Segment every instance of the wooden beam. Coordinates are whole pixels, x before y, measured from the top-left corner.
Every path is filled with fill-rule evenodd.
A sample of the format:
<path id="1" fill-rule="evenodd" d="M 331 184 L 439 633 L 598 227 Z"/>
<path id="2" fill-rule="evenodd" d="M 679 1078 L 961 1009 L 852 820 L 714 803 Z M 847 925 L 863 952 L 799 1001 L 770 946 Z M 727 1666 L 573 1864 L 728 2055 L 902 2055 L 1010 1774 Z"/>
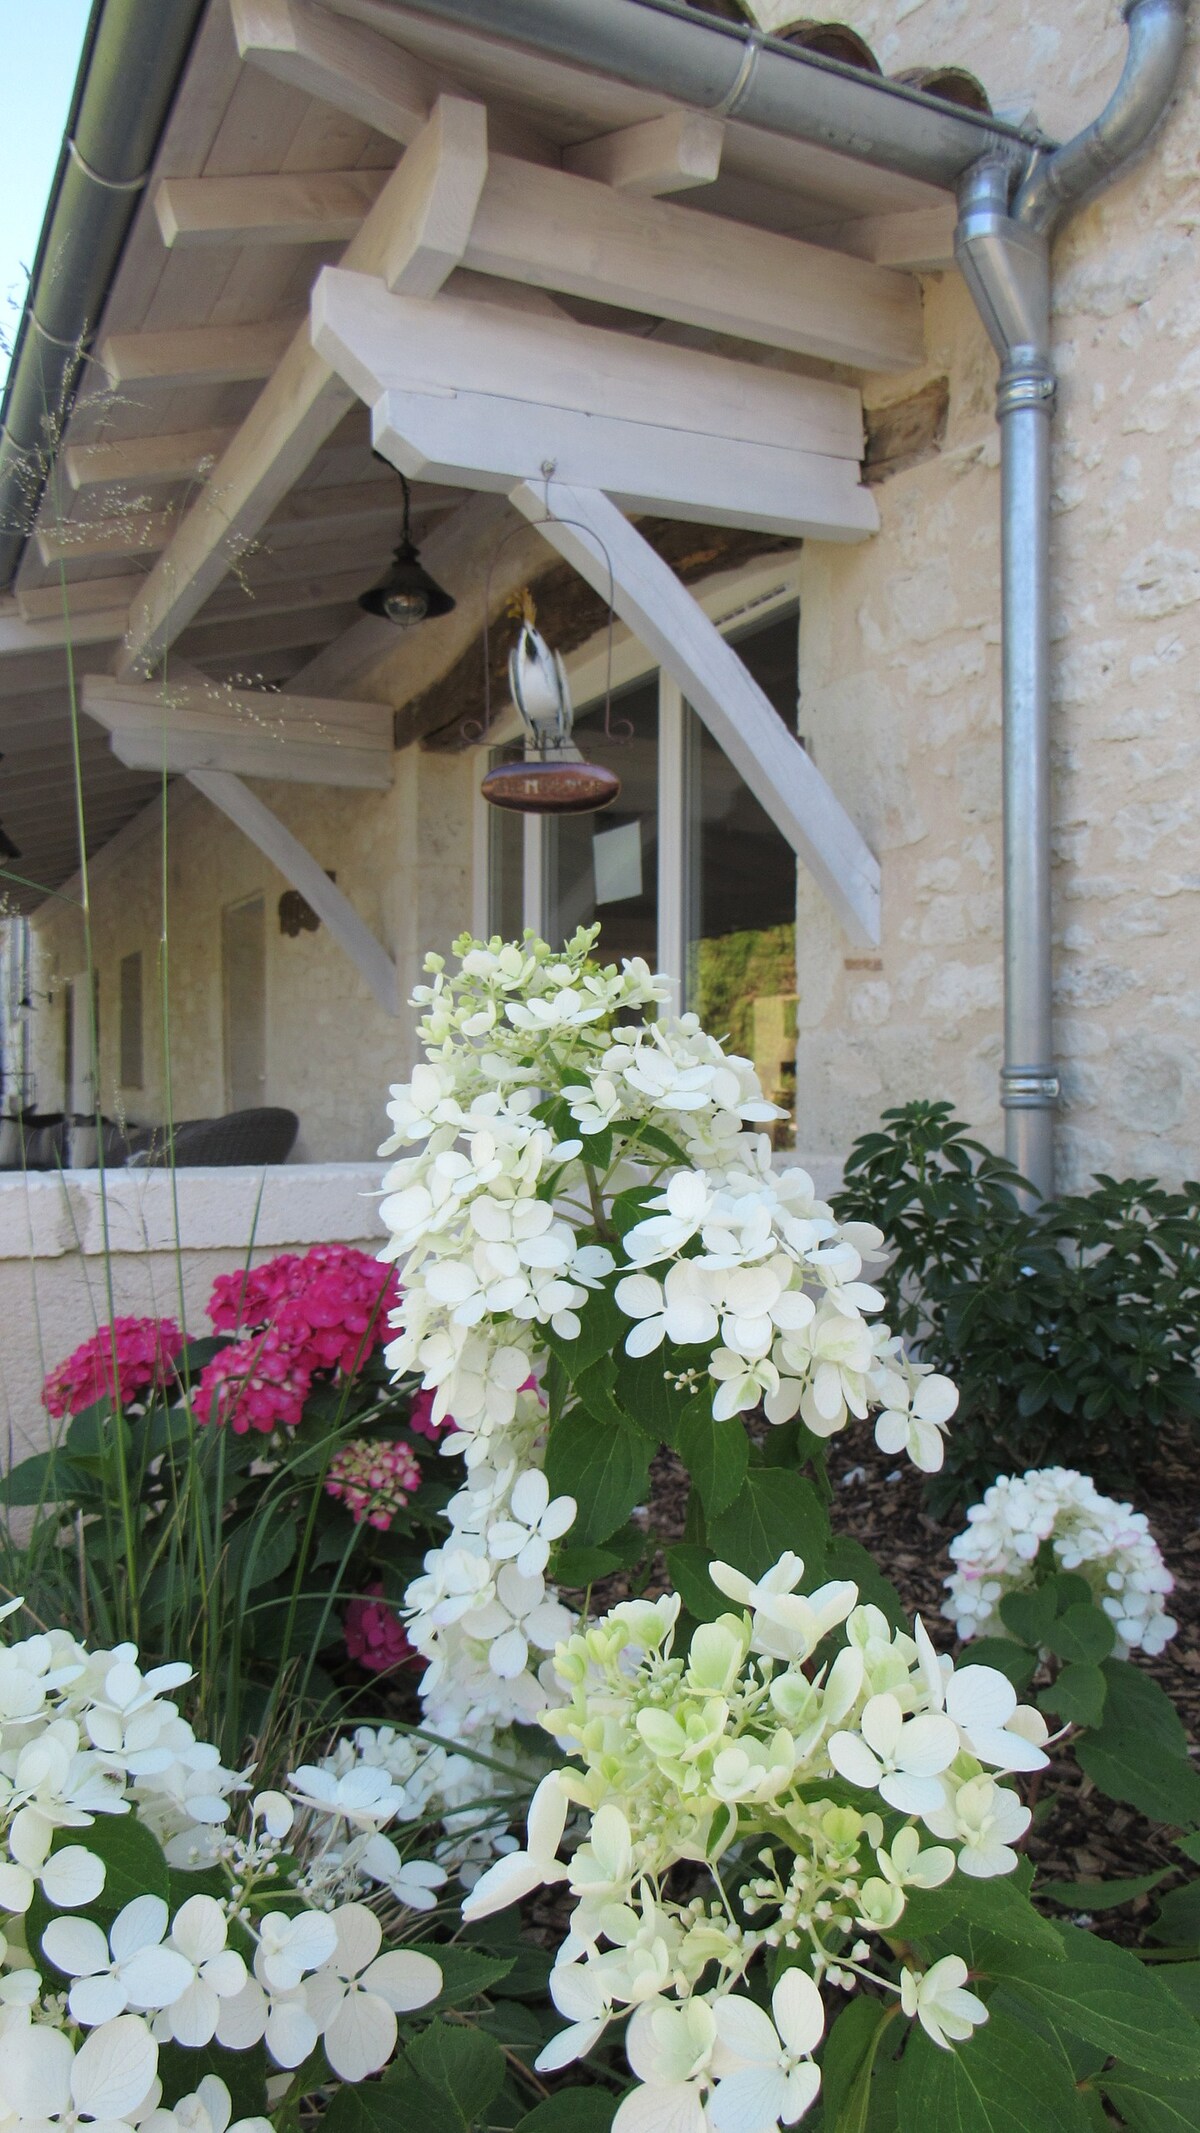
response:
<path id="1" fill-rule="evenodd" d="M 49 620 L 66 625 L 65 616 L 73 624 L 85 617 L 99 613 L 117 616 L 125 612 L 144 581 L 138 573 L 125 576 L 68 581 L 66 588 L 58 581 L 35 587 L 18 587 L 14 604 L 16 614 L 25 623 Z"/>
<path id="2" fill-rule="evenodd" d="M 239 56 L 292 86 L 332 104 L 374 130 L 406 146 L 414 141 L 425 125 L 443 85 L 431 67 L 370 30 L 331 16 L 326 8 L 300 0 L 230 0 Z"/>
<path id="3" fill-rule="evenodd" d="M 380 705 L 238 689 L 214 682 L 168 681 L 161 686 L 123 683 L 95 675 L 83 683 L 83 711 L 108 731 L 113 753 L 130 768 L 184 773 L 194 769 L 222 769 L 267 779 L 376 790 L 390 789 L 394 771 L 390 710 Z"/>
<path id="4" fill-rule="evenodd" d="M 151 671 L 172 639 L 200 609 L 236 557 L 257 534 L 353 403 L 354 394 L 311 344 L 307 326 L 294 336 L 282 361 L 210 476 L 206 489 L 181 524 L 130 613 L 128 641 L 117 666 L 123 676 Z M 461 258 L 487 168 L 486 121 L 482 107 L 443 98 L 376 202 L 345 257 L 359 271 L 380 276 L 387 285 L 427 297 L 434 294 Z"/>
<path id="5" fill-rule="evenodd" d="M 725 129 L 722 121 L 697 112 L 678 110 L 566 148 L 562 156 L 562 167 L 569 172 L 627 192 L 648 196 L 659 196 L 714 182 L 719 174 Z"/>
<path id="6" fill-rule="evenodd" d="M 298 330 L 295 317 L 240 325 L 191 327 L 161 331 L 110 334 L 100 345 L 97 358 L 113 387 L 134 384 L 166 388 L 219 385 L 270 378 Z"/>
<path id="7" fill-rule="evenodd" d="M 119 638 L 124 634 L 128 619 L 127 607 L 64 615 L 61 590 L 54 588 L 57 598 L 57 611 L 28 622 L 16 617 L 0 618 L 0 678 L 7 660 L 20 660 L 22 656 L 59 650 L 69 641 L 75 646 L 107 644 Z"/>
<path id="8" fill-rule="evenodd" d="M 552 487 L 553 518 L 548 518 L 543 486 L 524 483 L 512 491 L 511 502 L 605 599 L 609 596 L 610 574 L 615 611 L 678 684 L 742 778 L 817 881 L 853 943 L 876 947 L 880 938 L 880 869 L 846 810 L 752 678 L 737 653 L 671 571 L 605 494 L 571 487 Z"/>
<path id="9" fill-rule="evenodd" d="M 172 482 L 206 476 L 235 433 L 229 428 L 214 427 L 187 432 L 144 437 L 129 437 L 88 446 L 68 446 L 61 457 L 70 487 L 76 491 L 99 484 Z"/>
<path id="10" fill-rule="evenodd" d="M 480 271 L 869 370 L 902 370 L 914 367 L 924 356 L 920 288 L 911 276 L 814 245 L 666 201 L 624 195 L 588 179 L 494 154 L 463 263 Z"/>
<path id="11" fill-rule="evenodd" d="M 309 0 L 230 0 L 239 56 L 407 147 L 417 138 L 441 94 L 472 96 L 451 74 L 435 69 L 366 26 L 334 16 Z M 498 104 L 489 108 L 489 129 L 496 145 L 538 161 L 557 162 L 557 154 L 519 114 Z"/>
<path id="12" fill-rule="evenodd" d="M 940 206 L 851 219 L 813 229 L 808 233 L 814 242 L 886 267 L 918 271 L 942 271 L 954 266 L 954 235 L 957 217 L 953 202 Z"/>
<path id="13" fill-rule="evenodd" d="M 157 553 L 164 548 L 179 520 L 175 513 L 128 510 L 95 519 L 57 520 L 36 529 L 35 546 L 42 565 L 88 561 L 107 556 L 119 557 Z"/>
<path id="14" fill-rule="evenodd" d="M 217 245 L 264 246 L 350 242 L 382 188 L 389 173 L 378 170 L 287 173 L 276 176 L 165 178 L 157 189 L 153 202 L 166 248 L 185 249 Z"/>
<path id="15" fill-rule="evenodd" d="M 878 527 L 876 507 L 859 482 L 860 414 L 856 391 L 575 324 L 490 311 L 487 335 L 470 332 L 470 314 L 450 300 L 421 304 L 391 295 L 370 278 L 328 268 L 318 279 L 313 292 L 313 343 L 372 407 L 376 446 L 409 476 L 504 491 L 553 462 L 558 480 L 606 488 L 630 508 L 799 536 L 856 539 Z M 805 448 L 822 421 L 825 451 Z"/>
<path id="16" fill-rule="evenodd" d="M 235 775 L 219 770 L 192 769 L 187 773 L 189 780 L 210 802 L 236 824 L 305 899 L 357 967 L 382 1009 L 393 1017 L 401 1013 L 399 977 L 392 960 L 350 902 L 315 859 L 269 808 Z"/>

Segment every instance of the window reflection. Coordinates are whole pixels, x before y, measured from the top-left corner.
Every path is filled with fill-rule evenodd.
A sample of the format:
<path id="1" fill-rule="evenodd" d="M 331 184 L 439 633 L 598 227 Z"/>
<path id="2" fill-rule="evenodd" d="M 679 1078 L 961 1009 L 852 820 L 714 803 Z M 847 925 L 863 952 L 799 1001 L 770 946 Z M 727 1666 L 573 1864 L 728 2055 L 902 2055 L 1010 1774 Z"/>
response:
<path id="1" fill-rule="evenodd" d="M 796 861 L 794 853 L 698 717 L 688 713 L 686 842 L 688 881 L 689 940 L 686 998 L 705 1026 L 754 1063 L 766 1095 L 789 1113 L 774 1129 L 776 1145 L 789 1145 L 794 1137 L 796 1016 Z M 791 731 L 795 730 L 797 699 L 797 621 L 794 611 L 735 640 L 743 662 Z"/>
<path id="2" fill-rule="evenodd" d="M 546 856 L 549 940 L 557 946 L 579 927 L 601 922 L 598 952 L 605 962 L 641 956 L 655 969 L 658 959 L 658 684 L 656 676 L 614 696 L 611 724 L 620 741 L 605 740 L 603 703 L 576 716 L 574 736 L 584 756 L 616 771 L 623 785 L 615 804 L 596 814 L 547 818 Z"/>

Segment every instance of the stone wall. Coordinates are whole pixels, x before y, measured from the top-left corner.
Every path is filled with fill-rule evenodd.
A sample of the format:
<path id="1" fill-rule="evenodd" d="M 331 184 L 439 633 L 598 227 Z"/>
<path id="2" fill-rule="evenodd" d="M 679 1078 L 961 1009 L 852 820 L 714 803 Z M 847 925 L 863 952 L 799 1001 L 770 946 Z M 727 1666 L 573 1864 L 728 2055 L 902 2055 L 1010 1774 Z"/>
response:
<path id="1" fill-rule="evenodd" d="M 167 821 L 167 1026 L 170 1034 L 171 1110 L 176 1121 L 226 1110 L 220 920 L 224 908 L 261 893 L 265 900 L 267 1061 L 263 1102 L 296 1110 L 302 1123 L 294 1161 L 345 1160 L 373 1155 L 386 1128 L 386 1090 L 412 1063 L 412 1020 L 385 1015 L 349 958 L 324 928 L 289 938 L 279 929 L 278 900 L 289 885 L 243 833 L 183 781 L 174 782 Z M 256 786 L 268 804 L 326 868 L 397 962 L 403 997 L 407 997 L 426 949 L 445 946 L 471 919 L 471 792 L 460 763 L 410 750 L 397 759 L 397 781 L 386 795 L 285 784 Z M 153 806 L 105 849 L 91 869 L 93 952 L 99 979 L 101 1102 L 107 1115 L 152 1124 L 167 1117 L 161 944 L 163 819 Z M 37 1107 L 47 1109 L 63 1103 L 62 984 L 86 965 L 77 904 L 53 900 L 35 920 L 35 989 L 42 1003 L 34 1020 L 34 1064 Z M 138 949 L 143 959 L 144 1077 L 141 1089 L 119 1087 L 119 971 L 121 958 Z"/>
<path id="2" fill-rule="evenodd" d="M 1165 127 L 1130 175 L 1072 220 L 1056 246 L 1055 355 L 1061 378 L 1054 465 L 1054 861 L 1057 1045 L 1064 1085 L 1059 1176 L 1075 1184 L 1099 1168 L 1179 1179 L 1197 1173 L 1200 1079 L 1197 1065 L 1200 755 L 1195 719 L 1200 632 L 1200 284 L 1196 269 L 1200 103 L 1194 30 L 1182 88 Z M 996 1081 L 1001 1045 L 998 452 L 992 408 L 996 363 L 957 275 L 926 277 L 927 365 L 918 375 L 866 381 L 867 406 L 904 398 L 929 378 L 949 378 L 949 420 L 941 455 L 893 476 L 878 488 L 882 532 L 856 549 L 808 546 L 803 563 L 802 725 L 823 768 L 883 861 L 884 940 L 878 958 L 848 956 L 820 898 L 806 883 L 800 903 L 800 1144 L 838 1150 L 889 1104 L 917 1095 L 948 1095 L 990 1142 L 1002 1140 Z M 1119 72 L 1125 41 L 1116 8 L 1095 0 L 1047 8 L 1017 0 L 893 0 L 844 11 L 890 71 L 948 57 L 978 73 L 997 107 L 1065 138 L 1099 111 Z"/>

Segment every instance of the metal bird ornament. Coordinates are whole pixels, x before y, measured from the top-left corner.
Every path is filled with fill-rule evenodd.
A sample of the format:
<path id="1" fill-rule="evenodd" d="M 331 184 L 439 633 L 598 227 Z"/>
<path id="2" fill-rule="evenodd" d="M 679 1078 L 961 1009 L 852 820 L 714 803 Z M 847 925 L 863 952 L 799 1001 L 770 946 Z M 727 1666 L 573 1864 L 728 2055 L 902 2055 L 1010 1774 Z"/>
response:
<path id="1" fill-rule="evenodd" d="M 509 613 L 521 626 L 508 661 L 510 691 L 526 735 L 526 759 L 497 765 L 487 773 L 482 784 L 483 797 L 496 806 L 524 813 L 589 813 L 609 806 L 620 793 L 620 779 L 608 768 L 584 762 L 571 744 L 573 713 L 569 687 L 561 656 L 551 648 L 536 627 L 536 612 L 529 588 L 525 588 L 510 601 Z"/>
<path id="2" fill-rule="evenodd" d="M 536 611 L 530 590 L 526 587 L 511 600 L 508 612 L 521 624 L 516 643 L 508 656 L 508 670 L 511 695 L 531 743 L 542 753 L 549 748 L 561 749 L 572 733 L 573 713 L 568 682 L 561 657 L 548 644 L 536 627 Z"/>

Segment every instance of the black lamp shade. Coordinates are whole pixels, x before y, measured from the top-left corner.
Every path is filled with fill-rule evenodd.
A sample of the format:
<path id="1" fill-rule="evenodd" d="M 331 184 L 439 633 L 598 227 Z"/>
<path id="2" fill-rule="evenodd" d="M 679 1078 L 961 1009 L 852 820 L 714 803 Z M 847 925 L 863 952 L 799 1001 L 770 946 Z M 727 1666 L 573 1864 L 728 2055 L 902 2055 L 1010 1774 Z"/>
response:
<path id="1" fill-rule="evenodd" d="M 425 620 L 448 614 L 455 609 L 455 599 L 437 584 L 421 565 L 418 552 L 411 540 L 404 539 L 396 549 L 386 578 L 360 598 L 358 605 L 363 612 L 383 619 L 400 628 L 412 627 Z"/>

